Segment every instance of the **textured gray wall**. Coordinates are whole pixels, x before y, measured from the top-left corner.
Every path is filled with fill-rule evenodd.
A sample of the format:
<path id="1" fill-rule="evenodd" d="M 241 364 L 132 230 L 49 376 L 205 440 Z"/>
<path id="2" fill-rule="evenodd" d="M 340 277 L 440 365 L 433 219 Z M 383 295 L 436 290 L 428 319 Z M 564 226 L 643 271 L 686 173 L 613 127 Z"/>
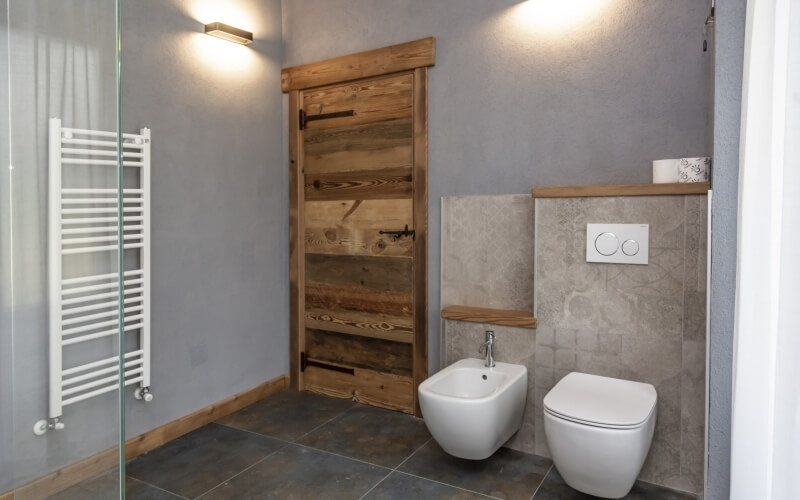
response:
<path id="1" fill-rule="evenodd" d="M 731 392 L 736 272 L 739 147 L 746 0 L 722 0 L 717 2 L 716 9 L 714 100 L 714 164 L 713 171 L 711 297 L 710 308 L 710 376 L 709 453 L 707 498 L 714 500 L 729 499 L 730 475 Z"/>
<path id="2" fill-rule="evenodd" d="M 403 0 L 376 2 L 361 0 L 283 0 L 284 65 L 289 66 L 429 36 L 437 37 L 437 65 L 430 70 L 429 236 L 429 365 L 432 373 L 440 367 L 439 275 L 440 197 L 452 195 L 525 193 L 535 185 L 650 182 L 652 159 L 710 155 L 708 125 L 710 53 L 702 53 L 703 24 L 708 7 L 706 2 L 694 0 L 663 1 L 611 0 L 596 3 L 601 10 L 591 15 L 584 8 L 567 16 L 580 24 L 547 33 L 535 21 L 550 13 L 536 12 L 536 5 L 570 9 L 574 2 L 537 2 L 466 0 Z"/>
<path id="3" fill-rule="evenodd" d="M 280 1 L 242 0 L 223 4 L 182 0 L 139 0 L 123 3 L 123 130 L 130 131 L 146 126 L 152 129 L 152 253 L 153 297 L 152 314 L 154 402 L 144 405 L 132 401 L 128 406 L 127 435 L 133 436 L 288 372 L 288 171 L 281 160 L 283 122 L 281 113 L 280 72 Z M 203 35 L 201 22 L 224 21 L 232 11 L 241 15 L 227 22 L 254 31 L 255 42 L 247 48 Z"/>

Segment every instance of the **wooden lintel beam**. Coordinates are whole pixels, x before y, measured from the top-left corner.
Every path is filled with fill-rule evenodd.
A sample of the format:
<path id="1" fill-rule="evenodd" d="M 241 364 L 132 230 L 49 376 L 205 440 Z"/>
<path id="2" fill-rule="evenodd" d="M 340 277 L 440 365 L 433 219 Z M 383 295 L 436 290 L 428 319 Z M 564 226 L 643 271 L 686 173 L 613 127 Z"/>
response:
<path id="1" fill-rule="evenodd" d="M 431 66 L 435 64 L 435 39 L 431 37 L 414 41 L 312 63 L 282 69 L 281 84 L 283 92 L 306 89 L 331 84 Z"/>

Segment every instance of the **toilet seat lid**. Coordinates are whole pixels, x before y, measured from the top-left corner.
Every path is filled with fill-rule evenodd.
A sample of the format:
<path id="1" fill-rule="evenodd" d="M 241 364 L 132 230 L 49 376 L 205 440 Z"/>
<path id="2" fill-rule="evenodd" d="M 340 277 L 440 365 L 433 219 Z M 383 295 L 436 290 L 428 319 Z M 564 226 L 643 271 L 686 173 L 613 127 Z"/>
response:
<path id="1" fill-rule="evenodd" d="M 654 409 L 657 399 L 657 394 L 654 387 L 648 384 L 576 372 L 572 372 L 559 381 L 544 398 L 544 407 L 551 412 L 558 414 L 570 419 L 601 426 L 624 427 L 636 426 L 646 421 Z"/>

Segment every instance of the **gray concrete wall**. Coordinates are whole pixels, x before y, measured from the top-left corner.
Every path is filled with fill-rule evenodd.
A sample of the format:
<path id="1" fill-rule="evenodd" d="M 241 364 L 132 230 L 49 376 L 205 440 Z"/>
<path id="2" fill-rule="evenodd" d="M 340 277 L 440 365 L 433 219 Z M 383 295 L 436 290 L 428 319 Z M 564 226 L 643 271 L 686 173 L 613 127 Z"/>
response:
<path id="1" fill-rule="evenodd" d="M 710 305 L 710 376 L 709 453 L 707 498 L 714 500 L 729 499 L 730 477 L 731 397 L 736 271 L 738 192 L 739 146 L 746 4 L 746 0 L 721 0 L 716 4 L 714 96 L 714 165 L 713 169 L 711 298 Z"/>
<path id="2" fill-rule="evenodd" d="M 280 1 L 242 0 L 217 6 L 184 0 L 139 0 L 123 3 L 123 128 L 127 131 L 150 126 L 152 133 L 153 374 L 154 401 L 148 405 L 128 404 L 127 433 L 133 436 L 288 372 L 288 169 L 283 168 L 280 78 L 281 74 Z M 202 35 L 202 22 L 223 21 L 233 12 L 241 15 L 227 22 L 254 32 L 255 42 L 246 47 Z M 192 10 L 204 5 L 213 10 Z"/>
<path id="3" fill-rule="evenodd" d="M 437 37 L 437 65 L 430 70 L 429 163 L 429 368 L 434 373 L 440 365 L 440 196 L 527 193 L 532 186 L 575 184 L 650 182 L 652 159 L 711 155 L 708 126 L 710 53 L 702 51 L 703 24 L 708 8 L 706 1 L 682 0 L 668 2 L 619 0 L 595 3 L 600 7 L 575 10 L 570 2 L 538 2 L 463 0 L 369 2 L 361 0 L 283 0 L 284 65 L 289 66 L 431 36 Z M 544 19 L 559 29 L 546 29 L 538 21 Z M 537 6 L 550 6 L 554 11 L 539 11 Z"/>

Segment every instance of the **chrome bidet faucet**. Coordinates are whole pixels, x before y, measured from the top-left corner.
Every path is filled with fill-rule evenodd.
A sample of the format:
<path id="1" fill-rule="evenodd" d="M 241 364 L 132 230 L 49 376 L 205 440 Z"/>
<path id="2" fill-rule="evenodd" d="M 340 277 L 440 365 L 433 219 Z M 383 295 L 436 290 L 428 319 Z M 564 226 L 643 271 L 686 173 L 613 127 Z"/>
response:
<path id="1" fill-rule="evenodd" d="M 494 332 L 491 330 L 487 330 L 485 333 L 485 337 L 486 341 L 480 346 L 478 351 L 482 355 L 485 349 L 486 354 L 486 358 L 485 367 L 495 367 L 493 352 Z"/>

